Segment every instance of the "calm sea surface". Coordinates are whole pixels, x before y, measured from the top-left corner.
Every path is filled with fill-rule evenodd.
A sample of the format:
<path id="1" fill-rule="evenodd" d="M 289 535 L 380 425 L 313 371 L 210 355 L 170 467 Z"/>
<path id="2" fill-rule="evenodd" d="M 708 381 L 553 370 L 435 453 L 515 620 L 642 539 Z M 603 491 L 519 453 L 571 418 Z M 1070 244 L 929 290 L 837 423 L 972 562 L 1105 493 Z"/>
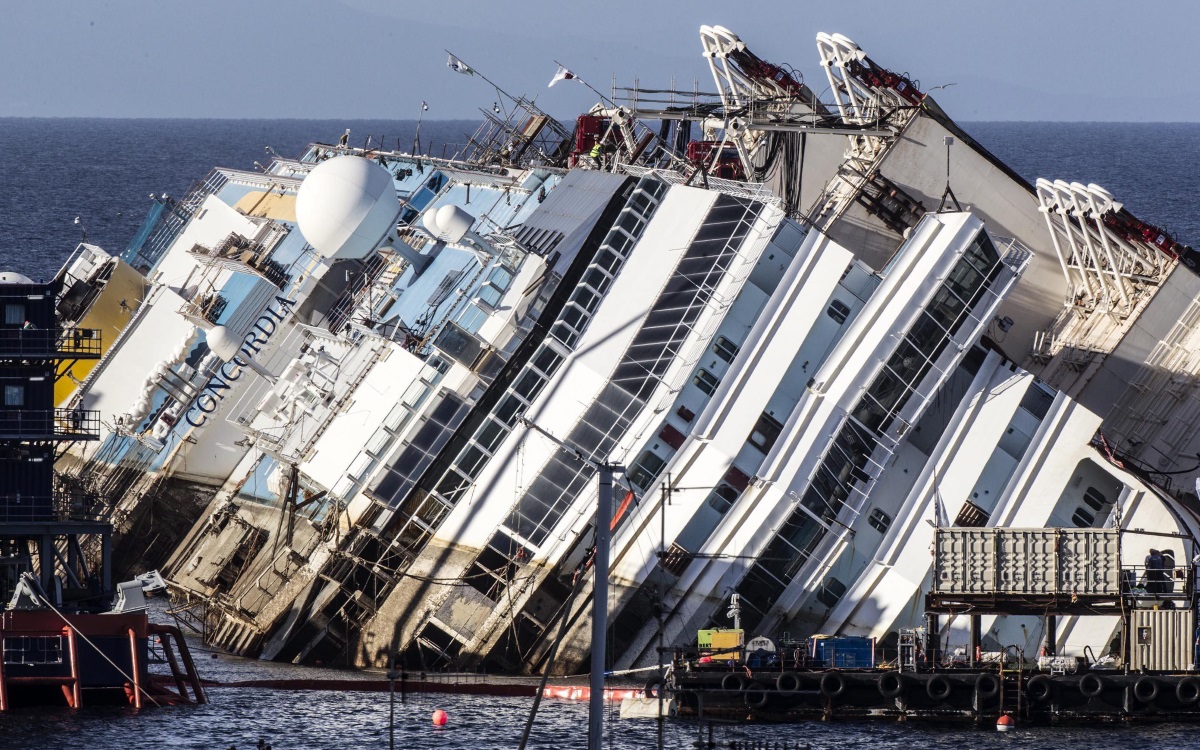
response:
<path id="1" fill-rule="evenodd" d="M 347 121 L 0 119 L 0 270 L 16 270 L 35 278 L 50 278 L 83 235 L 111 252 L 121 252 L 148 210 L 150 193 L 180 196 L 214 166 L 249 169 L 268 160 L 267 145 L 283 156 L 297 156 L 310 141 L 332 142 L 351 127 L 351 142 L 360 145 L 368 138 L 407 149 L 414 139 L 415 121 Z M 294 692 L 253 689 L 212 689 L 208 705 L 142 710 L 20 711 L 0 716 L 0 750 L 176 748 L 222 750 L 234 746 L 248 750 L 262 737 L 278 750 L 384 748 L 388 746 L 387 694 Z M 970 123 L 965 129 L 1029 180 L 1041 176 L 1102 184 L 1140 218 L 1162 226 L 1188 245 L 1200 244 L 1200 169 L 1200 124 Z M 855 725 L 812 723 L 794 726 L 718 728 L 714 737 L 722 748 L 735 741 L 791 743 L 799 739 L 815 748 L 1029 748 L 1200 747 L 1200 731 L 1193 727 L 1029 729 L 1012 734 L 884 723 Z M 516 748 L 530 703 L 522 699 L 419 695 L 397 706 L 396 747 L 459 750 Z M 545 701 L 529 747 L 583 749 L 586 745 L 586 705 Z M 203 675 L 209 679 L 342 678 L 343 673 L 223 657 L 197 659 Z M 620 721 L 613 712 L 607 720 L 608 747 L 654 748 L 656 727 L 653 721 Z M 475 125 L 469 122 L 426 122 L 420 136 L 433 154 L 465 141 Z M 694 726 L 670 724 L 667 748 L 690 748 L 697 737 Z M 428 719 L 436 707 L 449 712 L 449 726 L 435 730 Z"/>

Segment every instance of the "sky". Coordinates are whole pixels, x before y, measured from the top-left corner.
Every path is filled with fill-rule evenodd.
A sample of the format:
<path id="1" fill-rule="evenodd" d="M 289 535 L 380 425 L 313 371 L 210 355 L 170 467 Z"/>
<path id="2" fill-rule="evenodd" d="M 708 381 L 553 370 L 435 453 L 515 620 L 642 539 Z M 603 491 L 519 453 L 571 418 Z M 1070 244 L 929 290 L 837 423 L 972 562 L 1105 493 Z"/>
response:
<path id="1" fill-rule="evenodd" d="M 497 97 L 485 81 L 448 70 L 446 48 L 511 93 L 527 95 L 549 114 L 568 119 L 593 105 L 597 97 L 577 82 L 546 88 L 559 62 L 607 94 L 615 76 L 619 86 L 714 88 L 696 33 L 701 24 L 722 25 L 736 32 L 759 57 L 795 67 L 818 93 L 827 88 L 813 39 L 818 31 L 839 32 L 853 39 L 879 64 L 918 80 L 958 120 L 1200 121 L 1200 47 L 1193 39 L 1200 22 L 1200 4 L 1194 0 L 1090 0 L 895 1 L 625 0 L 305 0 L 0 0 L 0 117 L 365 118 L 415 119 L 422 100 L 429 103 L 428 119 L 473 119 Z"/>

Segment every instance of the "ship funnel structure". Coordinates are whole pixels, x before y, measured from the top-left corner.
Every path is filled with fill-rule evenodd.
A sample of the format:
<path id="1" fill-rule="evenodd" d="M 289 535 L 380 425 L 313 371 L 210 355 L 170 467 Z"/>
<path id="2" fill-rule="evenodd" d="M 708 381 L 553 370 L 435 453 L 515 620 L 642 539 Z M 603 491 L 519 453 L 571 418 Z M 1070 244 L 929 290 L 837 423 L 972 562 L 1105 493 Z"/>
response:
<path id="1" fill-rule="evenodd" d="M 1039 178 L 1035 185 L 1040 211 L 1044 216 L 1061 269 L 1069 285 L 1069 304 L 1077 308 L 1102 309 L 1120 314 L 1130 313 L 1146 287 L 1155 286 L 1165 279 L 1180 251 L 1179 246 L 1169 235 L 1129 214 L 1110 192 L 1098 185 Z"/>
<path id="2" fill-rule="evenodd" d="M 209 348 L 218 358 L 227 363 L 233 363 L 247 367 L 272 383 L 276 382 L 276 377 L 254 359 L 242 350 L 243 341 L 234 337 L 224 325 L 217 325 L 207 331 L 206 338 Z"/>
<path id="3" fill-rule="evenodd" d="M 372 161 L 358 156 L 339 156 L 323 162 L 312 170 L 300 186 L 296 200 L 296 216 L 300 231 L 309 244 L 325 259 L 361 259 L 371 254 L 387 234 L 395 228 L 401 211 L 392 177 L 387 169 Z"/>

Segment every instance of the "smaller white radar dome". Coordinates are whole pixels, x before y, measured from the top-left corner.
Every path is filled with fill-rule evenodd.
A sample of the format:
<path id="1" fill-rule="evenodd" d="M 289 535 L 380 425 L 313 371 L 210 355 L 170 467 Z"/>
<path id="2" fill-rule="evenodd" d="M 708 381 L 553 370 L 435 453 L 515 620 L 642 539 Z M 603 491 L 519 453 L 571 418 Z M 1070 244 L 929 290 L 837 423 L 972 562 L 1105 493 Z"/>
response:
<path id="1" fill-rule="evenodd" d="M 422 216 L 422 225 L 436 238 L 440 238 L 442 234 L 442 230 L 437 219 L 438 210 L 427 210 Z"/>
<path id="2" fill-rule="evenodd" d="M 401 209 L 390 172 L 375 162 L 358 156 L 340 156 L 328 160 L 315 167 L 302 182 L 296 198 L 297 223 L 305 239 L 322 257 L 342 259 L 365 257 L 373 251 L 388 232 L 395 228 Z"/>
<path id="3" fill-rule="evenodd" d="M 0 284 L 32 284 L 36 282 L 20 273 L 15 272 L 0 271 Z"/>
<path id="4" fill-rule="evenodd" d="M 242 342 L 232 336 L 228 329 L 223 325 L 217 325 L 207 331 L 206 338 L 210 350 L 218 356 L 223 362 L 230 362 L 237 356 Z"/>
<path id="5" fill-rule="evenodd" d="M 475 220 L 473 216 L 459 206 L 448 204 L 439 208 L 436 213 L 436 223 L 439 228 L 443 239 L 452 244 L 460 242 L 473 225 Z"/>

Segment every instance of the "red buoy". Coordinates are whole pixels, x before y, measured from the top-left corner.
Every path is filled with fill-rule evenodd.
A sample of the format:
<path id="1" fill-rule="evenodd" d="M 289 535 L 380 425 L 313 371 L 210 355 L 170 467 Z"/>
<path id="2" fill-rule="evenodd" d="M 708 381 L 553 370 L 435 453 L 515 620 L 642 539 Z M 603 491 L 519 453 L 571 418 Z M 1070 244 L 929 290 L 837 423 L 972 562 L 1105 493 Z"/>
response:
<path id="1" fill-rule="evenodd" d="M 448 715 L 441 709 L 436 709 L 432 715 L 432 721 L 433 725 L 438 727 L 445 726 L 448 721 Z"/>
<path id="2" fill-rule="evenodd" d="M 1003 732 L 1008 732 L 1015 728 L 1015 721 L 1010 715 L 1004 714 L 998 718 L 996 726 L 997 730 Z"/>

